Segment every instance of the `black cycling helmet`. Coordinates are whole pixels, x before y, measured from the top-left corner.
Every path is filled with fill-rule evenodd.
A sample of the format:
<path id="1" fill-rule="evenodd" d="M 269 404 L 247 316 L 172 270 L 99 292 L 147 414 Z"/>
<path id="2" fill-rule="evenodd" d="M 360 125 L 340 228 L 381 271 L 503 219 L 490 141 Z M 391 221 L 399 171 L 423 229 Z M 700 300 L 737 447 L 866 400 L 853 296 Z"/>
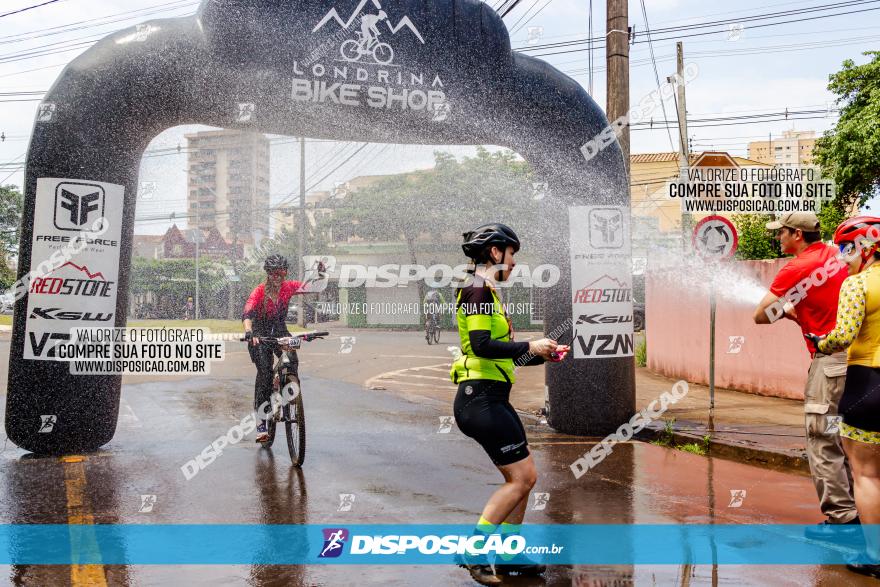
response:
<path id="1" fill-rule="evenodd" d="M 265 261 L 263 268 L 267 273 L 269 272 L 281 270 L 288 270 L 289 267 L 287 259 L 281 255 L 277 254 L 270 255 Z"/>
<path id="2" fill-rule="evenodd" d="M 508 246 L 514 247 L 514 252 L 518 252 L 520 248 L 520 242 L 515 232 L 509 227 L 500 223 L 491 223 L 479 227 L 472 231 L 462 233 L 465 241 L 462 245 L 462 249 L 465 255 L 469 258 L 477 260 L 485 250 L 492 246 L 497 246 L 502 250 Z"/>

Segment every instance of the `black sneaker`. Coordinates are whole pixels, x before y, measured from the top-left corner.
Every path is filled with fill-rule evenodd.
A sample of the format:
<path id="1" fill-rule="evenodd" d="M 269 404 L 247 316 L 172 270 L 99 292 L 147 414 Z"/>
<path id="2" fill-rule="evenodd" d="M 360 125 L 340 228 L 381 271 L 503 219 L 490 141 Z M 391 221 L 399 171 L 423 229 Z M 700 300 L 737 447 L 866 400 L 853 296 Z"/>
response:
<path id="1" fill-rule="evenodd" d="M 821 540 L 828 540 L 836 537 L 847 536 L 861 532 L 861 527 L 860 518 L 857 516 L 851 521 L 844 523 L 833 523 L 827 520 L 813 526 L 806 528 L 804 533 L 806 538 Z"/>
<path id="2" fill-rule="evenodd" d="M 846 567 L 851 571 L 863 575 L 875 578 L 880 580 L 880 564 L 847 564 Z"/>
<path id="3" fill-rule="evenodd" d="M 487 564 L 460 564 L 458 565 L 469 571 L 472 578 L 477 582 L 483 585 L 500 585 L 502 582 L 501 578 L 496 574 L 492 566 Z"/>
<path id="4" fill-rule="evenodd" d="M 260 443 L 267 442 L 269 438 L 269 436 L 266 425 L 265 421 L 262 421 L 257 427 L 256 432 L 257 430 L 256 442 Z"/>
<path id="5" fill-rule="evenodd" d="M 514 574 L 532 576 L 542 575 L 546 570 L 546 565 L 528 561 L 529 562 L 518 564 L 496 564 L 495 567 L 496 574 L 501 575 L 509 575 Z"/>

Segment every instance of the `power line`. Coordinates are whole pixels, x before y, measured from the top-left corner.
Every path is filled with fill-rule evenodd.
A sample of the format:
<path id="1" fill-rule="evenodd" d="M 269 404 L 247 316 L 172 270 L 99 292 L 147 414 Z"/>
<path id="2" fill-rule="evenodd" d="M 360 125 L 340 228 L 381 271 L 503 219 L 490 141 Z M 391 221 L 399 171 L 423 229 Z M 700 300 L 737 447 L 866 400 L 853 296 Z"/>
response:
<path id="1" fill-rule="evenodd" d="M 30 6 L 20 9 L 6 13 L 0 14 L 0 18 L 9 16 L 38 8 L 46 5 L 55 3 L 62 0 L 49 0 L 40 4 Z"/>
<path id="2" fill-rule="evenodd" d="M 752 29 L 815 20 L 878 10 L 880 6 L 858 10 L 820 15 L 790 20 L 752 25 L 747 28 Z M 582 45 L 589 42 L 589 38 L 577 40 L 536 46 L 519 47 L 518 51 L 535 51 Z M 699 32 L 688 34 L 674 34 L 666 37 L 653 39 L 657 41 L 675 40 L 700 36 L 720 34 L 728 31 L 720 30 Z M 656 29 L 652 32 L 657 35 L 673 33 L 678 33 L 684 30 L 704 28 L 708 26 L 719 26 L 715 23 L 709 24 L 704 23 L 666 29 Z M 540 54 L 535 56 L 545 56 L 572 53 L 582 51 L 583 49 L 560 51 Z M 855 6 L 866 4 L 874 4 L 880 0 L 858 0 L 846 4 Z M 740 24 L 745 19 L 735 19 L 730 21 L 719 21 L 719 24 Z M 592 40 L 602 43 L 598 48 L 604 48 L 605 37 L 597 37 Z M 775 15 L 757 15 L 755 19 L 759 16 L 764 19 L 779 17 Z M 635 44 L 647 42 L 636 39 Z"/>
<path id="3" fill-rule="evenodd" d="M 661 90 L 661 84 L 656 62 L 650 28 L 648 21 L 645 4 L 644 0 L 640 0 L 642 13 L 644 18 L 646 31 L 650 52 L 658 93 L 661 97 L 660 101 L 664 119 L 668 118 L 665 105 L 665 101 L 662 97 Z M 671 130 L 667 127 L 667 133 L 670 143 L 670 147 L 674 152 L 676 149 L 671 134 Z M 590 74 L 590 84 L 592 88 L 592 63 L 591 61 Z M 592 52 L 592 44 L 590 49 Z"/>

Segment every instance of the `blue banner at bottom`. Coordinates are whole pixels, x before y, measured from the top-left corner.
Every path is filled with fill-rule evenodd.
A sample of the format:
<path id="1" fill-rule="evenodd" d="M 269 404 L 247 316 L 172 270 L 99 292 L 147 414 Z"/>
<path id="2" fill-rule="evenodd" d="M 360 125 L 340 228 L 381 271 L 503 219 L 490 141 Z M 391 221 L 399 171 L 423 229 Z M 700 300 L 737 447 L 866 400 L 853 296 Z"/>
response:
<path id="1" fill-rule="evenodd" d="M 880 544 L 880 526 L 828 526 L 822 540 L 807 537 L 817 526 L 785 525 L 524 525 L 518 534 L 474 535 L 473 525 L 376 525 L 348 524 L 304 525 L 61 525 L 25 524 L 21 525 L 0 525 L 0 564 L 63 564 L 161 565 L 200 564 L 273 565 L 342 564 L 453 564 L 468 552 L 468 562 L 492 561 L 517 564 L 527 560 L 552 565 L 684 564 L 786 565 L 868 563 L 877 562 L 865 553 L 864 534 L 873 532 Z"/>

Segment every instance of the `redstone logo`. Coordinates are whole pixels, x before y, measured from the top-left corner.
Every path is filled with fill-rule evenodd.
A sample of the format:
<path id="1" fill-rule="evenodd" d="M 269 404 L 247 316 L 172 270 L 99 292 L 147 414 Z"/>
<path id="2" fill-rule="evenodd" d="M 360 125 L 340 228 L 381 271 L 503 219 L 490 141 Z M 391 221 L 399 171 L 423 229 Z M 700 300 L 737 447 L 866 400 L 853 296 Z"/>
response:
<path id="1" fill-rule="evenodd" d="M 74 272 L 72 277 L 47 276 L 34 278 L 30 283 L 29 293 L 34 294 L 94 297 L 110 297 L 112 288 L 115 282 L 107 281 L 101 272 L 91 273 L 86 266 L 80 266 L 71 262 L 67 262 L 51 272 L 53 273 L 66 268 L 72 268 Z"/>
<path id="2" fill-rule="evenodd" d="M 584 288 L 576 291 L 573 299 L 573 303 L 599 303 L 632 302 L 632 291 L 629 285 L 607 275 L 604 275 Z"/>

